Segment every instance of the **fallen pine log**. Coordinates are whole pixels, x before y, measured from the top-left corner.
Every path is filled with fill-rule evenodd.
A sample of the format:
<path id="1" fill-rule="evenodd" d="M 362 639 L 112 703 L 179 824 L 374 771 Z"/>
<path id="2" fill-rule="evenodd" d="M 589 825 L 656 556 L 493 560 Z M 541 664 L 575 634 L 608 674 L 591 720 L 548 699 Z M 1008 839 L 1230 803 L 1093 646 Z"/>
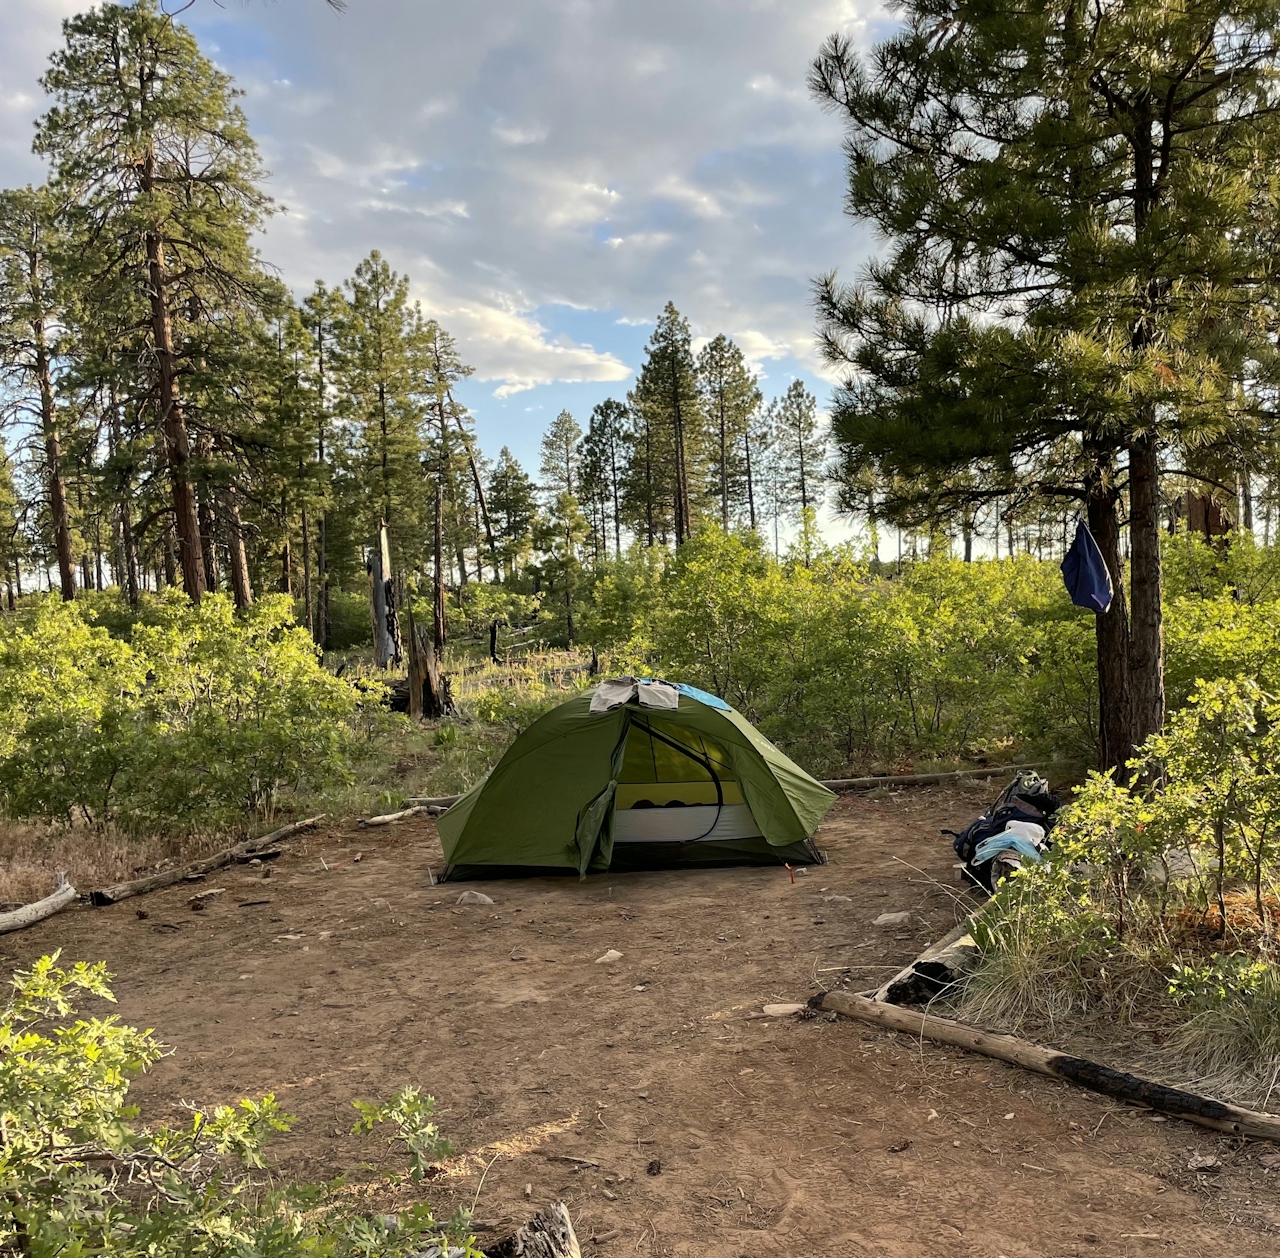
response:
<path id="1" fill-rule="evenodd" d="M 78 893 L 64 872 L 59 872 L 54 892 L 44 898 L 0 915 L 0 935 L 26 928 L 59 912 L 77 898 Z"/>
<path id="2" fill-rule="evenodd" d="M 199 861 L 174 869 L 164 871 L 90 892 L 90 902 L 97 908 L 170 886 L 182 881 L 195 879 L 230 864 L 250 859 L 271 848 L 275 844 L 301 831 L 312 828 L 325 818 L 326 814 L 320 815 L 287 825 L 259 838 L 251 839 Z"/>
<path id="3" fill-rule="evenodd" d="M 359 828 L 377 827 L 390 824 L 429 812 L 429 807 L 425 805 L 414 805 L 397 812 L 359 820 L 358 824 Z"/>
<path id="4" fill-rule="evenodd" d="M 581 1258 L 581 1250 L 566 1207 L 562 1202 L 555 1202 L 537 1214 L 514 1234 L 485 1251 L 486 1258 Z"/>
<path id="5" fill-rule="evenodd" d="M 821 784 L 833 790 L 847 790 L 874 789 L 891 786 L 934 785 L 973 778 L 996 777 L 1026 769 L 1052 768 L 1055 762 L 1030 763 L 933 773 L 877 776 L 821 780 Z"/>
<path id="6" fill-rule="evenodd" d="M 943 937 L 928 947 L 909 964 L 886 982 L 875 992 L 874 1001 L 896 1005 L 924 1003 L 958 982 L 971 970 L 978 955 L 978 946 L 971 933 L 978 914 L 974 914 L 957 925 Z"/>
<path id="7" fill-rule="evenodd" d="M 1158 1084 L 1081 1058 L 1073 1057 L 1014 1036 L 990 1033 L 964 1023 L 890 1005 L 850 993 L 830 992 L 817 994 L 808 1002 L 811 1007 L 971 1051 L 1053 1078 L 1060 1079 L 1116 1099 L 1153 1109 L 1224 1133 L 1280 1142 L 1280 1118 Z"/>

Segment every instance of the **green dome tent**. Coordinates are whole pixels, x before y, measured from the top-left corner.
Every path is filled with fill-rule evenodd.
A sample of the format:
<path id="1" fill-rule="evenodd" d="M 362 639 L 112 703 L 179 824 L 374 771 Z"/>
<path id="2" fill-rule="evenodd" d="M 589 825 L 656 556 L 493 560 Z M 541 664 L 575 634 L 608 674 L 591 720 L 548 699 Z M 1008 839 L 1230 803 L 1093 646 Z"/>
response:
<path id="1" fill-rule="evenodd" d="M 578 874 L 613 869 L 752 863 L 814 863 L 821 859 L 810 838 L 836 797 L 782 753 L 724 701 L 690 686 L 626 679 L 602 683 L 545 714 L 517 738 L 487 778 L 464 795 L 438 819 L 450 878 L 577 870 Z"/>

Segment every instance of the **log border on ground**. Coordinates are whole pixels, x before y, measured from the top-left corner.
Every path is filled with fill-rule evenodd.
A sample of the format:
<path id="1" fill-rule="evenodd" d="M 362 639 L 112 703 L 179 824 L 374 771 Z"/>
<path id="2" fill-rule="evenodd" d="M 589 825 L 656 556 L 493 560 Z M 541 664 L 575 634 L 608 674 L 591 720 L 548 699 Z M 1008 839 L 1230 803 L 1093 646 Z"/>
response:
<path id="1" fill-rule="evenodd" d="M 811 1007 L 974 1052 L 1046 1076 L 1070 1082 L 1100 1094 L 1162 1112 L 1226 1134 L 1280 1142 L 1280 1117 L 1175 1089 L 1016 1037 L 982 1030 L 974 1026 L 844 992 L 819 993 L 808 1002 Z"/>
<path id="2" fill-rule="evenodd" d="M 289 824 L 261 837 L 250 839 L 201 860 L 176 869 L 168 870 L 90 892 L 90 903 L 96 907 L 102 907 L 199 877 L 243 858 L 252 857 L 301 831 L 314 827 L 326 818 L 327 814 L 319 814 L 313 817 Z"/>
<path id="3" fill-rule="evenodd" d="M 366 828 L 387 825 L 416 816 L 428 813 L 431 809 L 426 805 L 413 805 L 396 812 L 358 820 L 357 824 L 359 828 Z"/>
<path id="4" fill-rule="evenodd" d="M 0 915 L 0 935 L 24 929 L 57 913 L 77 899 L 78 893 L 65 872 L 58 872 L 55 890 L 46 897 Z"/>

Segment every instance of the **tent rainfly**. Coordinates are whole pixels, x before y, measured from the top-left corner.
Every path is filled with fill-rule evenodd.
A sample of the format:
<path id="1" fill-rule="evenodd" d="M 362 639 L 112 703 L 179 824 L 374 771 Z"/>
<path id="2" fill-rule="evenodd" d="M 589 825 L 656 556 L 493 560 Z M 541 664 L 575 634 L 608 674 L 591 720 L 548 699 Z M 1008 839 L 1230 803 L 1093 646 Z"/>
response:
<path id="1" fill-rule="evenodd" d="M 723 700 L 688 685 L 627 678 L 607 681 L 548 712 L 519 736 L 487 778 L 460 798 L 438 821 L 450 878 L 577 871 L 580 876 L 603 870 L 758 863 L 815 863 L 821 860 L 811 838 L 835 796 L 774 746 Z"/>

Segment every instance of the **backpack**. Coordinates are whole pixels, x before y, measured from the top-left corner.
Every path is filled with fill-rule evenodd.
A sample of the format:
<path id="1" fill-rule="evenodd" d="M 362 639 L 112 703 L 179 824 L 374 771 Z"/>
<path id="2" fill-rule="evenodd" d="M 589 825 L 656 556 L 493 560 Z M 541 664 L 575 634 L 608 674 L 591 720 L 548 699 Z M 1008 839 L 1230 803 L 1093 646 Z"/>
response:
<path id="1" fill-rule="evenodd" d="M 991 891 L 990 860 L 975 866 L 974 857 L 977 847 L 985 840 L 1003 832 L 1010 821 L 1027 821 L 1042 826 L 1049 837 L 1060 802 L 1059 798 L 1049 791 L 1047 782 L 1032 770 L 1021 770 L 987 810 L 960 832 L 942 830 L 943 834 L 951 836 L 955 853 L 965 864 L 964 874 L 969 881 Z M 1046 837 L 1045 847 L 1050 846 L 1050 839 Z"/>

